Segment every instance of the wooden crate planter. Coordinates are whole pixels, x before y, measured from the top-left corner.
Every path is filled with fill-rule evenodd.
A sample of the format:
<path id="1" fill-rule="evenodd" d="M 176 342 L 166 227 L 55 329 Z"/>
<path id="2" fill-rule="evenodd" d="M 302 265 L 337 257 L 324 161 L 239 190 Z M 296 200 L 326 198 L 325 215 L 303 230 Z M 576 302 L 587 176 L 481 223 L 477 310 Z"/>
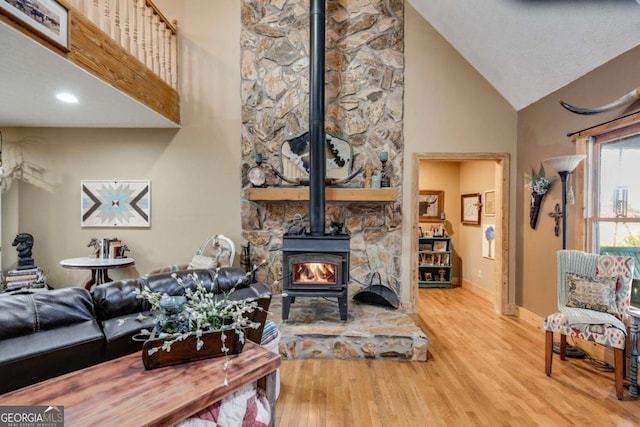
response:
<path id="1" fill-rule="evenodd" d="M 148 340 L 143 344 L 142 355 L 144 367 L 148 370 L 168 366 L 204 359 L 224 356 L 226 354 L 222 350 L 222 331 L 212 331 L 203 333 L 202 338 L 204 345 L 200 350 L 197 350 L 197 338 L 194 336 L 190 336 L 184 340 L 172 343 L 170 351 L 166 351 L 161 348 L 153 354 L 149 355 L 149 350 L 156 347 L 162 347 L 165 340 L 164 338 L 153 338 Z M 244 346 L 235 330 L 228 330 L 224 332 L 226 336 L 226 345 L 229 350 L 227 354 L 231 355 L 240 353 Z"/>

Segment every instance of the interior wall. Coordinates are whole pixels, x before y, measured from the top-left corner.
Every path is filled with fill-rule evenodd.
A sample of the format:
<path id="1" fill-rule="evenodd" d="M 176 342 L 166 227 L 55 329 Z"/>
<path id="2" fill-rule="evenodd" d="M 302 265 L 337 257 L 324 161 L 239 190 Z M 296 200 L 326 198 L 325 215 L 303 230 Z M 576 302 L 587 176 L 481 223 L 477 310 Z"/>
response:
<path id="1" fill-rule="evenodd" d="M 20 193 L 3 200 L 3 268 L 15 268 L 17 256 L 10 244 L 18 231 L 33 233 L 35 240 L 33 251 L 36 264 L 43 267 L 53 287 L 79 286 L 87 279 L 88 271 L 63 269 L 59 264 L 60 259 L 89 255 L 88 243 L 91 237 L 117 236 L 127 244 L 136 263 L 133 268 L 109 271 L 113 279 L 144 274 L 157 267 L 189 260 L 208 236 L 215 233 L 223 233 L 240 245 L 240 143 L 239 62 L 240 6 L 238 2 L 191 0 L 187 2 L 158 2 L 165 16 L 178 21 L 180 58 L 179 91 L 181 95 L 182 124 L 180 130 L 160 129 L 91 129 L 3 128 L 5 147 L 20 145 L 29 148 L 29 158 L 45 171 L 45 186 L 23 181 L 15 181 L 7 194 Z M 80 228 L 80 181 L 84 179 L 149 179 L 151 183 L 151 228 Z"/>
<path id="2" fill-rule="evenodd" d="M 640 47 L 637 47 L 522 110 L 518 114 L 518 147 L 516 188 L 517 192 L 517 249 L 518 258 L 516 263 L 517 279 L 517 304 L 538 315 L 545 316 L 557 310 L 556 252 L 562 248 L 562 237 L 554 235 L 554 220 L 548 216 L 556 204 L 561 202 L 561 187 L 559 179 L 553 184 L 543 200 L 537 229 L 531 229 L 529 223 L 530 190 L 525 188 L 525 179 L 530 173 L 532 167 L 537 169 L 543 160 L 550 157 L 575 153 L 575 148 L 566 134 L 608 121 L 629 111 L 623 108 L 607 113 L 588 116 L 574 114 L 561 107 L 558 101 L 562 100 L 577 106 L 591 108 L 609 103 L 638 86 L 638 70 L 640 66 Z M 582 249 L 580 242 L 575 241 L 575 206 L 568 206 L 567 244 L 569 249 Z M 557 174 L 546 167 L 547 176 Z"/>
<path id="3" fill-rule="evenodd" d="M 440 152 L 508 152 L 512 158 L 516 158 L 517 117 L 516 112 L 510 105 L 446 40 L 407 3 L 405 13 L 405 55 L 406 59 L 405 126 L 405 159 L 411 159 L 411 153 Z M 414 206 L 413 191 L 418 185 L 410 174 L 405 174 L 403 185 L 403 212 L 411 212 Z M 403 253 L 408 254 L 412 251 L 410 233 L 417 233 L 408 220 L 403 223 Z M 411 286 L 411 269 L 409 256 L 402 258 L 402 282 L 404 286 Z M 515 251 L 511 251 L 509 262 L 510 297 L 513 303 L 513 291 L 515 287 Z M 510 228 L 515 229 L 515 203 L 511 203 Z M 515 233 L 510 233 L 509 246 L 515 247 Z M 515 201 L 515 188 L 511 188 L 508 197 Z M 515 182 L 516 173 L 514 169 L 510 171 L 510 179 Z M 405 291 L 403 295 L 403 301 L 412 293 Z"/>
<path id="4" fill-rule="evenodd" d="M 460 164 L 460 195 L 480 193 L 483 206 L 480 210 L 480 225 L 471 225 L 461 224 L 460 229 L 459 246 L 457 250 L 462 261 L 461 264 L 462 284 L 477 286 L 492 295 L 496 294 L 496 280 L 495 260 L 483 257 L 482 252 L 483 231 L 482 224 L 496 224 L 496 216 L 486 216 L 484 207 L 485 199 L 485 191 L 495 190 L 499 193 L 500 189 L 495 187 L 496 165 L 495 161 L 467 161 Z M 458 198 L 459 210 L 461 202 Z"/>

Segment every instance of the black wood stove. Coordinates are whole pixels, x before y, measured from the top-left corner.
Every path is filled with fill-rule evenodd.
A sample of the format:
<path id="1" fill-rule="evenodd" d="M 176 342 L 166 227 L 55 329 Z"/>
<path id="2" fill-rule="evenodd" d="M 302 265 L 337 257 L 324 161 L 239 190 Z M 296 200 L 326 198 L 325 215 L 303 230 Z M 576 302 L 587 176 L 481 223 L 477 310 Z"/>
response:
<path id="1" fill-rule="evenodd" d="M 341 320 L 346 322 L 348 305 L 347 294 L 349 275 L 350 235 L 338 233 L 327 233 L 325 229 L 325 183 L 326 169 L 324 112 L 325 28 L 325 0 L 311 0 L 310 9 L 310 53 L 309 136 L 310 155 L 309 164 L 309 200 L 310 232 L 299 230 L 295 233 L 289 232 L 283 236 L 283 297 L 282 318 L 286 321 L 289 315 L 290 307 L 297 297 L 314 297 L 337 298 Z"/>

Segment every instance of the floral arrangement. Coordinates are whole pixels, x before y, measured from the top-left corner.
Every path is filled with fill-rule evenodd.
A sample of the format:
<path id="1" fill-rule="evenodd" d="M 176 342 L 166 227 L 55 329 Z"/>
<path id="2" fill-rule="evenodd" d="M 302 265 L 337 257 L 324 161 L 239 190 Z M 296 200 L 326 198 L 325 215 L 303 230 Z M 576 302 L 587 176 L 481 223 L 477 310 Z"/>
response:
<path id="1" fill-rule="evenodd" d="M 533 167 L 531 175 L 526 185 L 527 188 L 531 189 L 533 193 L 539 194 L 541 195 L 546 193 L 554 180 L 555 176 L 550 177 L 546 177 L 544 168 L 541 163 L 537 174 Z"/>
<path id="2" fill-rule="evenodd" d="M 220 294 L 216 294 L 207 290 L 201 279 L 194 273 L 187 274 L 187 278 L 196 284 L 195 290 L 186 285 L 183 280 L 174 273 L 172 277 L 185 288 L 183 303 L 179 315 L 184 323 L 184 328 L 161 328 L 163 306 L 163 302 L 172 297 L 166 294 L 151 291 L 147 286 L 142 290 L 136 290 L 137 297 L 150 302 L 151 310 L 161 314 L 154 319 L 156 327 L 152 330 L 142 329 L 139 334 L 143 337 L 164 339 L 162 346 L 153 347 L 147 351 L 149 355 L 161 350 L 170 352 L 172 344 L 192 336 L 196 337 L 196 350 L 200 350 L 204 344 L 202 337 L 205 332 L 214 331 L 221 331 L 222 350 L 225 354 L 226 362 L 224 366 L 225 374 L 225 384 L 227 383 L 226 370 L 230 362 L 228 355 L 229 349 L 226 344 L 227 337 L 225 332 L 233 331 L 238 335 L 240 342 L 245 343 L 245 328 L 259 328 L 259 324 L 248 319 L 247 314 L 257 310 L 262 310 L 256 298 L 249 298 L 238 300 L 233 300 L 228 297 L 234 292 L 235 287 L 228 292 Z"/>

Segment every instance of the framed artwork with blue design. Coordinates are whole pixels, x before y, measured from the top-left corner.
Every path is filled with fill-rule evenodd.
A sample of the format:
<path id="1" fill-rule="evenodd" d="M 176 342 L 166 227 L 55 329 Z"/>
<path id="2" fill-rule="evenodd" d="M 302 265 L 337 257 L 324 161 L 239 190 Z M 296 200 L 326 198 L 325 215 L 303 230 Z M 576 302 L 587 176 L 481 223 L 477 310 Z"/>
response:
<path id="1" fill-rule="evenodd" d="M 150 227 L 150 180 L 81 180 L 81 227 Z"/>

